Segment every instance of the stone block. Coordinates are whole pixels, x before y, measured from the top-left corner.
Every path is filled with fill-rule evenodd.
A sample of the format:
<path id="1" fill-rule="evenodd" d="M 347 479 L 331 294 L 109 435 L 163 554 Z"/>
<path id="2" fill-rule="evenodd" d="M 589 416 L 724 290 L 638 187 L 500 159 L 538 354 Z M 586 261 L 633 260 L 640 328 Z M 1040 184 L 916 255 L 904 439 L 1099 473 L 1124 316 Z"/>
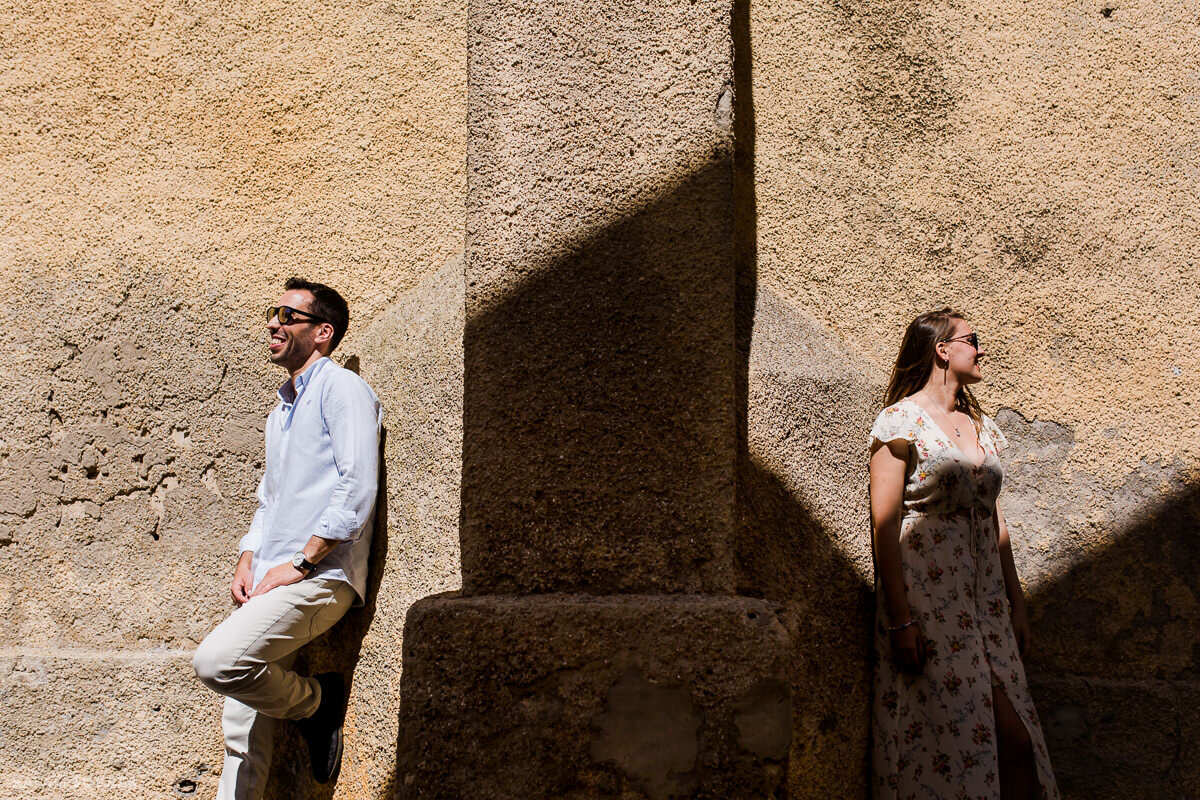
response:
<path id="1" fill-rule="evenodd" d="M 569 798 L 616 797 L 661 800 L 672 797 L 725 798 L 781 796 L 792 727 L 787 671 L 787 635 L 778 605 L 746 598 L 627 596 L 618 599 L 565 595 L 533 597 L 430 598 L 416 603 L 409 612 L 405 634 L 398 785 L 404 798 Z"/>

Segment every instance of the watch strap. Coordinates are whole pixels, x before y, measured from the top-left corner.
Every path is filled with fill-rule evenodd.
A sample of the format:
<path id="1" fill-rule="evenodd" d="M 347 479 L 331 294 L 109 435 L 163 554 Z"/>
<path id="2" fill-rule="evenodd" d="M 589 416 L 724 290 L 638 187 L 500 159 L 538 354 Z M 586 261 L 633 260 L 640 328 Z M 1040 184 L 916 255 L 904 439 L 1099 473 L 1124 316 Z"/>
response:
<path id="1" fill-rule="evenodd" d="M 317 564 L 306 559 L 303 552 L 297 552 L 292 560 L 292 564 L 294 567 L 307 573 L 311 573 L 317 568 Z"/>

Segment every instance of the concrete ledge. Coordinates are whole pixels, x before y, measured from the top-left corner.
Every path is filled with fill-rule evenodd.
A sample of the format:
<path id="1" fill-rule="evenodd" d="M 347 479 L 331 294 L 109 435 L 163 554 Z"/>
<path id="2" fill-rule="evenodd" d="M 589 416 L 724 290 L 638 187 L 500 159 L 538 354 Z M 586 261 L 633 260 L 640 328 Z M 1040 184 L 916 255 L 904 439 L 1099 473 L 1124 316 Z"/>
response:
<path id="1" fill-rule="evenodd" d="M 399 786 L 406 798 L 563 798 L 774 797 L 783 785 L 792 724 L 787 668 L 788 641 L 779 605 L 742 597 L 543 595 L 534 597 L 491 596 L 423 599 L 410 609 L 405 630 Z"/>
<path id="2" fill-rule="evenodd" d="M 107 800 L 144 800 L 148 798 L 209 797 L 215 793 L 216 775 L 221 763 L 220 699 L 196 681 L 190 665 L 191 653 L 183 650 L 146 652 L 30 649 L 0 650 L 0 694 L 4 707 L 4 723 L 0 731 L 0 799 L 103 797 Z"/>

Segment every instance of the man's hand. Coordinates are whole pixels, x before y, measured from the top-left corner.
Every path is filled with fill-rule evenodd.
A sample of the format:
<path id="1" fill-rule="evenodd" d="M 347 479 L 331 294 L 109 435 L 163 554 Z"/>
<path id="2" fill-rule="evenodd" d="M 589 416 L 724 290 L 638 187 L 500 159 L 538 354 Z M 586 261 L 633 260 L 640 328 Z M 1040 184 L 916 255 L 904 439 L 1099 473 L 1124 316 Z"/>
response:
<path id="1" fill-rule="evenodd" d="M 295 568 L 289 561 L 278 565 L 268 570 L 249 597 L 255 597 L 266 593 L 275 588 L 295 583 L 306 577 L 306 573 Z"/>
<path id="2" fill-rule="evenodd" d="M 254 554 L 247 550 L 240 556 L 230 589 L 234 602 L 239 606 L 245 603 L 251 596 L 250 592 L 253 582 L 252 559 Z"/>

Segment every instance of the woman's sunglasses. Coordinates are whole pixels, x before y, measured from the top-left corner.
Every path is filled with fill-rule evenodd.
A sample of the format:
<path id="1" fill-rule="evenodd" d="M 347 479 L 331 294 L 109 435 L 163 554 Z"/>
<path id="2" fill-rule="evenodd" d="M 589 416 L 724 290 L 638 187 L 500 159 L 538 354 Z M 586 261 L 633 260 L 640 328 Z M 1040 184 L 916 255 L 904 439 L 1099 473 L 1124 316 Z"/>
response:
<path id="1" fill-rule="evenodd" d="M 979 347 L 978 337 L 977 333 L 971 332 L 973 333 L 944 340 L 942 342 L 950 342 L 961 341 L 969 344 L 978 351 Z"/>

